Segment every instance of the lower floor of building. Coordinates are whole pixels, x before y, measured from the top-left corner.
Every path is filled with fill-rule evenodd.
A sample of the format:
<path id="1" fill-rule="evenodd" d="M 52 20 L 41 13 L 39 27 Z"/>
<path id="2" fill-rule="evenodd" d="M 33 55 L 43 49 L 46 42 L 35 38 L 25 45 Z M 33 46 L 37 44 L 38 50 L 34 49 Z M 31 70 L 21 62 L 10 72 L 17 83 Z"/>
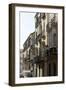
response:
<path id="1" fill-rule="evenodd" d="M 49 76 L 57 76 L 58 74 L 58 61 L 55 59 L 51 60 L 43 61 L 39 63 L 31 64 L 30 68 L 31 70 L 32 76 L 35 77 Z"/>
<path id="2" fill-rule="evenodd" d="M 24 63 L 24 64 L 23 67 L 24 65 L 24 70 L 25 70 L 27 74 L 26 73 L 26 77 L 38 77 L 51 76 L 57 76 L 58 74 L 58 62 L 57 55 L 52 56 L 54 55 L 50 56 L 52 57 L 47 57 L 45 61 L 45 57 L 44 60 L 41 60 L 39 57 L 39 62 L 28 62 L 28 61 Z M 38 60 L 37 59 L 37 61 L 38 61 Z M 29 71 L 31 72 L 28 72 Z"/>

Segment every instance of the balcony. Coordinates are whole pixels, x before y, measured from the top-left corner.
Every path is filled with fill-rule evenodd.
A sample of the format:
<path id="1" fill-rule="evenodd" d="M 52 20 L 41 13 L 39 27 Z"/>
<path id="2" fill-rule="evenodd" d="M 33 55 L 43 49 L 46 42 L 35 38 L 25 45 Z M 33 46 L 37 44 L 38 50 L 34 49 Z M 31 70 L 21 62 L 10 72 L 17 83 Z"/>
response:
<path id="1" fill-rule="evenodd" d="M 35 56 L 33 60 L 32 61 L 33 64 L 38 64 L 42 62 L 47 58 L 44 56 L 38 55 L 40 56 Z"/>
<path id="2" fill-rule="evenodd" d="M 57 48 L 55 47 L 51 47 L 53 48 L 43 49 L 45 50 L 42 49 L 41 48 L 39 52 L 40 54 L 39 53 L 41 61 L 44 60 L 48 59 L 50 57 L 54 57 L 55 56 L 56 58 L 57 54 Z"/>
<path id="3" fill-rule="evenodd" d="M 31 61 L 34 65 L 36 63 L 37 64 L 43 61 L 44 61 L 45 57 L 45 54 L 43 50 L 39 50 L 39 55 L 37 54 L 32 57 L 30 58 L 32 58 Z"/>
<path id="4" fill-rule="evenodd" d="M 56 55 L 57 55 L 57 48 L 53 47 L 50 49 L 51 54 Z"/>
<path id="5" fill-rule="evenodd" d="M 35 56 L 32 61 L 33 64 L 37 64 L 40 63 L 40 57 L 39 56 Z"/>
<path id="6" fill-rule="evenodd" d="M 57 57 L 57 48 L 53 47 L 46 50 L 46 56 L 48 60 L 51 58 L 53 58 Z"/>
<path id="7" fill-rule="evenodd" d="M 30 62 L 31 60 L 31 63 L 36 64 L 40 64 L 38 63 L 51 59 L 49 60 L 54 60 L 51 58 L 57 58 L 57 48 L 53 47 L 52 48 L 48 48 L 43 50 L 44 49 L 39 49 L 39 55 L 35 55 L 32 57 L 31 58 Z"/>

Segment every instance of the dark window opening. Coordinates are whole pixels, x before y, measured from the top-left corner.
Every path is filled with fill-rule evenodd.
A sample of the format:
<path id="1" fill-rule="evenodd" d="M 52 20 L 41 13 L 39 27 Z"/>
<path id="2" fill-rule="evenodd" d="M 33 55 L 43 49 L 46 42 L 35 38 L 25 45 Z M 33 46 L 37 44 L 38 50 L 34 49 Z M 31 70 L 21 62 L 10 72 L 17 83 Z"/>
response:
<path id="1" fill-rule="evenodd" d="M 53 75 L 56 76 L 57 74 L 57 68 L 55 67 L 57 67 L 55 63 L 53 63 Z"/>
<path id="2" fill-rule="evenodd" d="M 51 76 L 51 64 L 49 64 L 48 69 L 48 76 Z"/>

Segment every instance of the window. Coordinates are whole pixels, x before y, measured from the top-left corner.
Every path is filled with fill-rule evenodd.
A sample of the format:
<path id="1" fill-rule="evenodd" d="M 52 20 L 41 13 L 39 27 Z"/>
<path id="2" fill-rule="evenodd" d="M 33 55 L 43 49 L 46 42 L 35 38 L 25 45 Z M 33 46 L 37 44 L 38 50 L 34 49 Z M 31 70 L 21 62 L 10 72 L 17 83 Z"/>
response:
<path id="1" fill-rule="evenodd" d="M 48 73 L 50 77 L 51 75 L 51 64 L 49 64 L 49 73 Z"/>
<path id="2" fill-rule="evenodd" d="M 53 38 L 53 43 L 55 47 L 56 44 L 56 33 L 54 33 Z"/>
<path id="3" fill-rule="evenodd" d="M 56 68 L 57 67 L 55 63 L 53 63 L 53 76 L 56 76 L 57 75 L 57 71 Z"/>
<path id="4" fill-rule="evenodd" d="M 51 76 L 51 64 L 49 64 L 48 69 L 48 76 Z"/>
<path id="5" fill-rule="evenodd" d="M 46 50 L 46 56 L 49 56 L 50 55 L 50 51 L 48 50 Z"/>
<path id="6" fill-rule="evenodd" d="M 44 19 L 45 19 L 46 15 L 45 17 L 45 13 L 41 13 L 41 18 Z"/>

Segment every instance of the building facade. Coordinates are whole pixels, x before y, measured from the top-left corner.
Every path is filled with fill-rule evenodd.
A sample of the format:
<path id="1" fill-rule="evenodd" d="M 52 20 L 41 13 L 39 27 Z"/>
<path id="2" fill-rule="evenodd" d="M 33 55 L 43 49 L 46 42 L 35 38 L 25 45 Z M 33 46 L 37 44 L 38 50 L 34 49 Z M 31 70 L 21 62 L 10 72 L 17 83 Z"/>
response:
<path id="1" fill-rule="evenodd" d="M 57 57 L 58 51 L 58 18 L 57 14 L 49 14 L 47 15 L 49 19 L 48 18 L 47 28 L 46 26 L 47 30 L 47 35 L 48 39 L 47 37 L 48 42 L 47 40 L 48 44 L 48 49 L 47 50 L 49 63 L 48 61 L 48 75 L 50 76 L 54 75 L 52 76 L 56 76 L 58 73 L 58 55 Z"/>
<path id="2" fill-rule="evenodd" d="M 23 76 L 24 65 L 23 54 L 23 49 L 20 49 L 20 77 L 24 77 Z"/>
<path id="3" fill-rule="evenodd" d="M 35 18 L 34 16 L 35 20 L 35 31 L 29 35 L 29 36 L 25 42 L 23 46 L 24 47 L 23 52 L 23 53 L 24 69 L 27 70 L 29 70 L 31 74 L 32 77 L 36 77 L 49 76 L 56 76 L 58 73 L 58 61 L 57 57 L 58 47 L 58 42 L 57 44 L 58 40 L 57 42 L 58 38 L 58 17 L 56 13 L 36 13 Z"/>

